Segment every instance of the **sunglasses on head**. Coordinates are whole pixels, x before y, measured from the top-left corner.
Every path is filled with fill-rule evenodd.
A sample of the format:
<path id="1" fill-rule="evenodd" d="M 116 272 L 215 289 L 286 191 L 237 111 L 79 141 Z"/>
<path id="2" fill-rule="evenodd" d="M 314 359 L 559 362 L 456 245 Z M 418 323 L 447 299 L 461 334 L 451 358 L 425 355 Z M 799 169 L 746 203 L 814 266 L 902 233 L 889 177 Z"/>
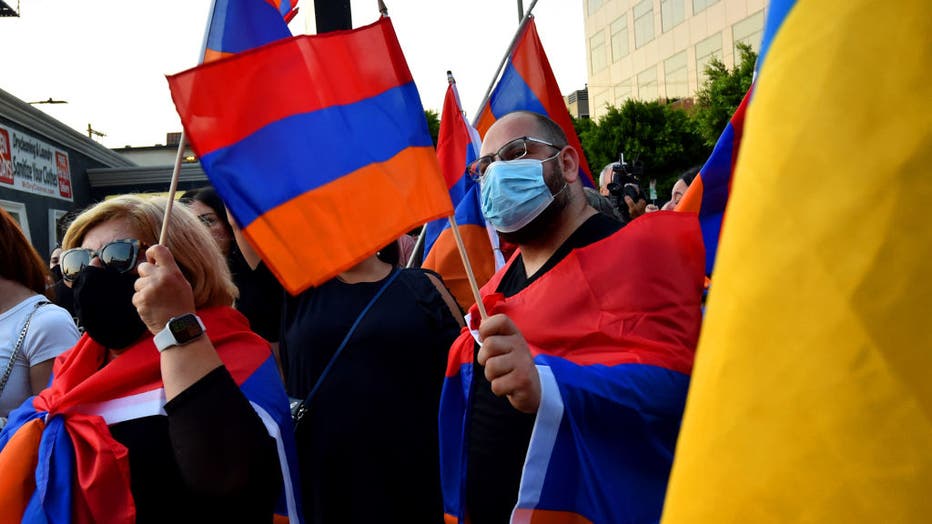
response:
<path id="1" fill-rule="evenodd" d="M 60 255 L 60 263 L 63 279 L 69 282 L 73 282 L 84 268 L 88 266 L 93 258 L 97 257 L 103 266 L 124 273 L 135 268 L 139 253 L 142 246 L 140 241 L 133 239 L 119 239 L 104 245 L 98 251 L 85 248 L 75 248 L 67 250 Z"/>

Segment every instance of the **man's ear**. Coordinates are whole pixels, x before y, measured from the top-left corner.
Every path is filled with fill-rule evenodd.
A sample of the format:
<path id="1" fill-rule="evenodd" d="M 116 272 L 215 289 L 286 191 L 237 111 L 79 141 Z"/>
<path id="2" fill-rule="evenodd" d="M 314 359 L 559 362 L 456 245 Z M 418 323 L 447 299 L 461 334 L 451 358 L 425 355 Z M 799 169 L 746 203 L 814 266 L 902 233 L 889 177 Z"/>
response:
<path id="1" fill-rule="evenodd" d="M 574 183 L 579 177 L 579 153 L 571 146 L 566 146 L 560 156 L 562 162 L 563 176 L 564 180 L 568 183 Z"/>

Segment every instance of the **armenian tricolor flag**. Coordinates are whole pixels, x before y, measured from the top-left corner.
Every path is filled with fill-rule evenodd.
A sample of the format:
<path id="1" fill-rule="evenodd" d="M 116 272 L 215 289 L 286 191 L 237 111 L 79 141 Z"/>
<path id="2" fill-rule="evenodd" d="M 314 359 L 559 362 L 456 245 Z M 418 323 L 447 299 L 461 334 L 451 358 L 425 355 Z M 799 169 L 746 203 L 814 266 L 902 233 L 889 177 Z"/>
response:
<path id="1" fill-rule="evenodd" d="M 504 263 L 498 247 L 498 236 L 487 225 L 481 210 L 479 195 L 479 185 L 466 172 L 466 167 L 478 157 L 481 142 L 477 132 L 466 120 L 461 107 L 455 83 L 450 74 L 450 83 L 445 97 L 439 132 L 437 155 L 452 200 L 455 204 L 455 218 L 472 266 L 478 285 L 483 285 Z M 438 219 L 426 225 L 424 251 L 426 255 L 422 267 L 433 270 L 440 274 L 460 305 L 468 309 L 475 301 L 448 219 Z"/>
<path id="2" fill-rule="evenodd" d="M 0 434 L 0 523 L 99 523 L 136 522 L 136 507 L 131 491 L 131 475 L 128 450 L 111 435 L 109 425 L 165 414 L 166 399 L 161 377 L 160 357 L 149 334 L 105 366 L 100 366 L 108 350 L 85 334 L 74 347 L 56 359 L 51 385 L 10 414 L 9 422 Z M 250 330 L 246 318 L 230 307 L 214 307 L 198 311 L 210 338 L 226 368 L 276 443 L 283 484 L 279 511 L 295 524 L 302 521 L 297 488 L 297 468 L 292 421 L 288 403 L 275 362 L 267 342 Z"/>
<path id="3" fill-rule="evenodd" d="M 452 204 L 440 171 L 420 99 L 388 16 L 356 30 L 286 39 L 169 77 L 174 102 L 203 168 L 249 240 L 291 294 L 323 282 L 364 259 L 416 226 L 453 213 Z"/>
<path id="4" fill-rule="evenodd" d="M 292 36 L 286 24 L 297 13 L 296 0 L 214 0 L 213 6 L 208 23 L 203 61 L 207 62 L 238 53 L 284 38 Z"/>
<path id="5" fill-rule="evenodd" d="M 784 523 L 926 522 L 932 513 L 932 380 L 932 341 L 928 317 L 932 307 L 932 234 L 927 211 L 932 192 L 932 125 L 930 67 L 932 63 L 932 5 L 926 0 L 826 2 L 771 0 L 757 78 L 735 174 L 715 272 L 663 517 L 663 523 L 724 522 Z M 877 70 L 865 79 L 866 66 Z"/>
<path id="6" fill-rule="evenodd" d="M 568 524 L 632 522 L 655 522 L 659 519 L 701 322 L 700 304 L 703 284 L 703 252 L 694 215 L 660 211 L 645 215 L 609 237 L 574 251 L 527 287 L 509 298 L 495 292 L 506 270 L 499 271 L 481 291 L 489 315 L 506 314 L 517 326 L 526 340 L 540 376 L 542 398 L 534 424 L 511 522 Z M 447 523 L 469 522 L 465 499 L 469 443 L 469 416 L 479 313 L 474 305 L 470 312 L 471 332 L 464 330 L 451 348 L 441 399 L 440 420 L 441 479 Z M 625 278 L 617 279 L 619 267 L 625 268 Z"/>
<path id="7" fill-rule="evenodd" d="M 711 275 L 713 270 L 726 207 L 731 189 L 732 175 L 740 150 L 746 111 L 753 92 L 753 83 L 716 143 L 712 153 L 677 206 L 676 211 L 698 213 L 706 252 L 706 274 Z"/>
<path id="8" fill-rule="evenodd" d="M 592 175 L 581 145 L 536 29 L 536 25 L 533 16 L 529 16 L 524 26 L 519 29 L 520 34 L 501 75 L 486 104 L 480 111 L 476 121 L 476 128 L 483 137 L 491 125 L 499 118 L 510 112 L 521 110 L 533 111 L 547 116 L 561 127 L 567 137 L 569 144 L 578 151 L 580 158 L 580 176 L 584 184 L 590 187 L 594 187 Z"/>

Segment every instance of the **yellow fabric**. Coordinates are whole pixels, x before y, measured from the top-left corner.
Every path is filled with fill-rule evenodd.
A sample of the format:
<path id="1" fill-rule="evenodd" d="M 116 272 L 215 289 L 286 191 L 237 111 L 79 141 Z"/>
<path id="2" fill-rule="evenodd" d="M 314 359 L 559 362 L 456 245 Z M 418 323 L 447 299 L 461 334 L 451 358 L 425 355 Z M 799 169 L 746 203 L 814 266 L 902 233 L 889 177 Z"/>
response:
<path id="1" fill-rule="evenodd" d="M 763 66 L 749 111 L 692 383 L 665 506 L 663 523 L 724 522 L 776 523 L 927 522 L 932 518 L 932 227 L 928 213 L 932 195 L 932 8 L 930 0 L 799 2 L 783 23 Z"/>

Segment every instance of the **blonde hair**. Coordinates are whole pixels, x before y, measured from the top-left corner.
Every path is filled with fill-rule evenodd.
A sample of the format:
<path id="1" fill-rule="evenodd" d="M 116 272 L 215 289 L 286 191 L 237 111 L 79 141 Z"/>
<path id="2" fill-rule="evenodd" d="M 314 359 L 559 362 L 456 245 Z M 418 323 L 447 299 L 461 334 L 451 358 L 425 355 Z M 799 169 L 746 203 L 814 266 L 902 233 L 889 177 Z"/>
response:
<path id="1" fill-rule="evenodd" d="M 166 244 L 185 277 L 192 286 L 196 308 L 224 305 L 230 306 L 238 295 L 238 291 L 232 280 L 227 263 L 209 232 L 185 206 L 176 204 L 171 207 Z M 63 250 L 80 246 L 89 230 L 111 220 L 124 220 L 137 234 L 137 239 L 148 247 L 157 244 L 167 202 L 164 197 L 142 197 L 135 195 L 122 195 L 99 203 L 80 214 L 69 227 L 63 239 Z"/>

